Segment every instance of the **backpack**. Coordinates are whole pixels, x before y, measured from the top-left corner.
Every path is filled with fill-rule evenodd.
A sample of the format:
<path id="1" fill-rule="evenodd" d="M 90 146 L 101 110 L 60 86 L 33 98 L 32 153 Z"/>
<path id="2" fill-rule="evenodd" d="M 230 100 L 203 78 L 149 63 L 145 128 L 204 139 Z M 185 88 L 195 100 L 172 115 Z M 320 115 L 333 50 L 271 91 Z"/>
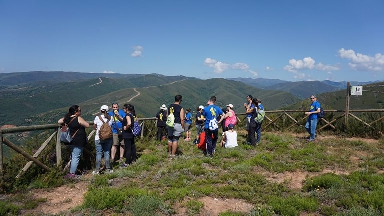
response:
<path id="1" fill-rule="evenodd" d="M 264 110 L 258 109 L 256 112 L 256 117 L 254 119 L 255 122 L 259 124 L 262 123 L 265 117 L 265 113 Z"/>
<path id="2" fill-rule="evenodd" d="M 70 131 L 67 125 L 63 125 L 61 128 L 60 141 L 66 143 L 64 144 L 69 144 L 72 140 L 72 136 L 70 135 Z"/>
<path id="3" fill-rule="evenodd" d="M 140 135 L 141 131 L 141 126 L 139 122 L 138 121 L 134 121 L 133 124 L 133 128 L 131 125 L 131 128 L 132 132 L 135 137 L 139 135 Z M 131 115 L 132 119 L 134 119 L 133 115 L 132 117 Z"/>
<path id="4" fill-rule="evenodd" d="M 205 139 L 206 135 L 205 137 L 206 132 L 204 131 L 200 133 L 198 143 L 197 145 L 198 149 L 202 150 L 206 150 L 206 137 Z"/>
<path id="5" fill-rule="evenodd" d="M 322 107 L 320 107 L 320 111 L 321 112 L 317 113 L 318 118 L 324 118 L 325 116 L 325 115 L 324 111 Z"/>
<path id="6" fill-rule="evenodd" d="M 75 136 L 79 129 L 77 130 L 76 131 L 71 137 L 70 132 L 70 130 L 68 126 L 75 118 L 72 118 L 68 124 L 64 124 L 61 128 L 60 141 L 64 143 L 65 145 L 69 145 L 71 142 L 74 136 Z"/>
<path id="7" fill-rule="evenodd" d="M 100 140 L 105 140 L 113 137 L 112 129 L 110 125 L 109 126 L 108 122 L 104 122 L 103 118 L 100 116 L 98 116 L 100 120 L 101 120 L 103 124 L 101 126 L 99 130 L 99 136 Z"/>
<path id="8" fill-rule="evenodd" d="M 174 111 L 173 107 L 170 107 L 170 112 L 167 117 L 166 124 L 168 127 L 174 127 L 174 124 L 175 118 L 173 113 Z"/>

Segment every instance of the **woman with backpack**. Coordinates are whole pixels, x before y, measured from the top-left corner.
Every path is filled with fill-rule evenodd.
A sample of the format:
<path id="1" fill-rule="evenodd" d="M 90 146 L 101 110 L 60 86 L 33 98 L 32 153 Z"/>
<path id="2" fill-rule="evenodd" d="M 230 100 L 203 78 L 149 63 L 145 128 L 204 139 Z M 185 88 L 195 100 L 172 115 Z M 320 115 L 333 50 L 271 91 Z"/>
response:
<path id="1" fill-rule="evenodd" d="M 135 110 L 133 105 L 129 104 L 124 104 L 124 106 L 123 110 L 125 111 L 126 115 L 126 116 L 123 120 L 123 134 L 122 136 L 124 141 L 125 151 L 125 162 L 121 164 L 121 167 L 125 168 L 126 167 L 136 160 L 137 156 L 136 155 L 136 145 L 135 147 L 133 128 L 135 115 Z"/>
<path id="2" fill-rule="evenodd" d="M 96 160 L 96 168 L 91 174 L 96 175 L 100 174 L 101 159 L 104 152 L 104 157 L 105 163 L 106 173 L 110 173 L 113 172 L 110 165 L 110 153 L 112 145 L 113 137 L 111 125 L 112 125 L 112 121 L 111 117 L 108 113 L 108 109 L 109 109 L 107 105 L 102 105 L 100 109 L 101 115 L 96 116 L 94 120 L 94 129 L 96 130 L 95 137 Z"/>
<path id="3" fill-rule="evenodd" d="M 87 135 L 85 129 L 89 127 L 89 123 L 81 117 L 81 109 L 79 105 L 72 105 L 69 109 L 68 113 L 62 118 L 57 121 L 61 125 L 67 125 L 70 131 L 70 135 L 72 136 L 72 140 L 70 143 L 71 148 L 72 146 L 71 161 L 69 173 L 66 177 L 69 178 L 75 178 L 75 174 L 79 163 L 82 152 L 84 147 L 87 143 Z"/>

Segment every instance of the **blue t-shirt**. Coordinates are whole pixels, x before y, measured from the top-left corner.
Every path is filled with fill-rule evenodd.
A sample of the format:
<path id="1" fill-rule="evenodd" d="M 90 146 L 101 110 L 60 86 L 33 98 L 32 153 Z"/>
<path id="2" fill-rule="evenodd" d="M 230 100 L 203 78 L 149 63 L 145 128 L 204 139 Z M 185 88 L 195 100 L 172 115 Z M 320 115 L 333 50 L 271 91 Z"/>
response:
<path id="1" fill-rule="evenodd" d="M 253 112 L 252 113 L 248 113 L 247 112 L 246 117 L 252 117 L 253 116 Z M 253 108 L 255 108 L 255 106 L 252 102 L 250 106 L 251 110 Z"/>
<path id="2" fill-rule="evenodd" d="M 122 122 L 114 115 L 114 111 L 112 109 L 111 111 L 107 113 L 110 115 L 112 119 L 111 118 L 112 124 L 112 132 L 115 134 L 119 133 L 118 132 L 118 128 L 122 129 Z M 126 115 L 126 114 L 123 110 L 119 109 L 118 111 L 121 118 L 122 117 L 124 119 Z"/>
<path id="3" fill-rule="evenodd" d="M 264 108 L 262 104 L 260 102 L 259 107 L 259 109 L 262 110 L 264 110 Z"/>
<path id="4" fill-rule="evenodd" d="M 206 119 L 205 124 L 205 128 L 207 129 L 209 128 L 209 124 L 210 120 L 215 119 L 213 118 L 217 118 L 224 113 L 223 112 L 218 106 L 214 105 L 209 105 L 209 106 L 204 107 L 202 115 L 205 116 Z"/>
<path id="5" fill-rule="evenodd" d="M 312 101 L 309 112 L 313 112 L 318 110 L 316 109 L 320 109 L 320 107 L 321 107 L 319 102 L 318 101 L 314 101 L 313 103 Z M 315 114 L 311 114 L 309 115 L 309 119 L 317 119 L 318 117 L 317 113 Z"/>
<path id="6" fill-rule="evenodd" d="M 185 119 L 185 123 L 190 124 L 191 126 L 192 122 L 192 115 L 189 111 L 188 113 L 186 113 L 185 117 L 184 121 Z"/>

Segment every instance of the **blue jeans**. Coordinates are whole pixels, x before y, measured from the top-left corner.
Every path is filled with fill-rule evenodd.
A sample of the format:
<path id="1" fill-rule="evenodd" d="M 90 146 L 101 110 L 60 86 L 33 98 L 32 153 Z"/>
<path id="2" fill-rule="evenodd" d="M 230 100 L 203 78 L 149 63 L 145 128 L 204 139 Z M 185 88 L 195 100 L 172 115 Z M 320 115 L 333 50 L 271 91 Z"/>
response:
<path id="1" fill-rule="evenodd" d="M 216 148 L 216 144 L 218 139 L 218 129 L 212 131 L 208 129 L 205 129 L 206 135 L 206 140 L 207 148 L 206 150 L 208 155 L 212 156 Z"/>
<path id="2" fill-rule="evenodd" d="M 111 138 L 104 140 L 95 140 L 96 156 L 96 171 L 99 171 L 100 169 L 101 163 L 101 159 L 104 151 L 104 155 L 105 165 L 106 169 L 110 169 L 110 152 L 112 145 L 112 143 L 113 139 Z"/>
<path id="3" fill-rule="evenodd" d="M 73 146 L 72 151 L 71 158 L 70 173 L 75 174 L 76 171 L 78 166 L 83 149 L 83 147 L 77 146 Z"/>
<path id="4" fill-rule="evenodd" d="M 307 122 L 305 126 L 305 127 L 307 131 L 310 135 L 310 140 L 315 140 L 316 134 L 316 129 L 318 121 L 318 119 L 310 119 L 308 118 Z"/>
<path id="5" fill-rule="evenodd" d="M 257 133 L 256 143 L 259 143 L 261 138 L 261 131 L 262 123 L 258 124 L 256 126 L 256 135 Z"/>

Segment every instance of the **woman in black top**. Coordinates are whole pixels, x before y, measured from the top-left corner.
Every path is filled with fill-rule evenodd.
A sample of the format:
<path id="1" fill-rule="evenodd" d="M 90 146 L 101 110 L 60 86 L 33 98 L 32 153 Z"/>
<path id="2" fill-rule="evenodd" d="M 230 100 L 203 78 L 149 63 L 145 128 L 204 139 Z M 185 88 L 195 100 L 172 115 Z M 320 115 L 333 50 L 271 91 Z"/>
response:
<path id="1" fill-rule="evenodd" d="M 70 144 L 72 147 L 71 160 L 70 171 L 67 177 L 71 178 L 75 177 L 75 173 L 77 169 L 83 149 L 87 142 L 87 135 L 85 129 L 89 127 L 89 123 L 84 120 L 81 116 L 81 108 L 77 105 L 73 105 L 69 108 L 69 112 L 62 118 L 58 120 L 58 123 L 62 125 L 67 124 L 70 131 L 70 135 L 72 136 L 72 140 Z"/>
<path id="2" fill-rule="evenodd" d="M 136 155 L 136 148 L 134 140 L 134 136 L 132 130 L 134 121 L 135 111 L 134 106 L 130 104 L 124 104 L 124 108 L 123 108 L 126 113 L 126 117 L 123 120 L 123 124 L 122 122 L 123 128 L 123 134 L 122 136 L 124 140 L 125 152 L 125 163 L 121 163 L 121 167 L 126 167 L 136 160 L 137 156 Z"/>

